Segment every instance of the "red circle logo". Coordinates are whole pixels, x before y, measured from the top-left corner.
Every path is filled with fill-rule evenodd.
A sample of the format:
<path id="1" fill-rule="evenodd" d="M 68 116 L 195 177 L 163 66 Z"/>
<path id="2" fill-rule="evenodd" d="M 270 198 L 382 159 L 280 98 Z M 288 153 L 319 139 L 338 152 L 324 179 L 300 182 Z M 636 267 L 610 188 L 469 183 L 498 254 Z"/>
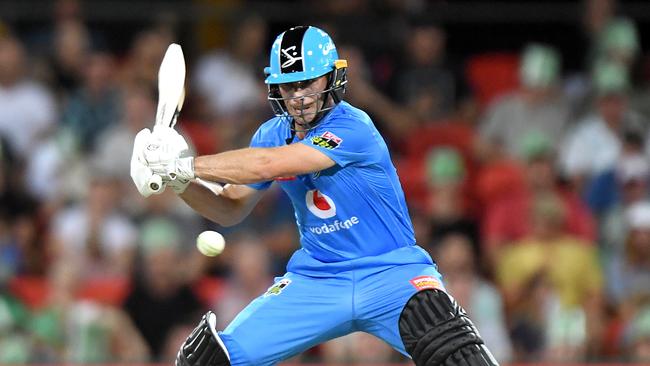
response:
<path id="1" fill-rule="evenodd" d="M 310 190 L 306 192 L 306 204 L 308 209 L 315 215 L 320 218 L 328 218 L 332 217 L 336 215 L 336 207 L 334 203 L 330 197 L 321 192 L 317 190 Z"/>

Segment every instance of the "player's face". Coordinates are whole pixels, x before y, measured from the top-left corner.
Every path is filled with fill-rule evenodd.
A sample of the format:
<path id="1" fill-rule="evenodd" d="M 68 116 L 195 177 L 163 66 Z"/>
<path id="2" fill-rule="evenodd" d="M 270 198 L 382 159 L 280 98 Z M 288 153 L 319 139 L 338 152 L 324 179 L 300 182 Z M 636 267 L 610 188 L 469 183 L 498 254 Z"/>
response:
<path id="1" fill-rule="evenodd" d="M 304 125 L 309 123 L 314 120 L 319 110 L 323 107 L 324 99 L 323 92 L 327 86 L 327 77 L 323 76 L 315 79 L 290 83 L 280 84 L 279 89 L 282 97 L 285 101 L 288 113 L 294 118 L 295 123 L 299 125 Z"/>

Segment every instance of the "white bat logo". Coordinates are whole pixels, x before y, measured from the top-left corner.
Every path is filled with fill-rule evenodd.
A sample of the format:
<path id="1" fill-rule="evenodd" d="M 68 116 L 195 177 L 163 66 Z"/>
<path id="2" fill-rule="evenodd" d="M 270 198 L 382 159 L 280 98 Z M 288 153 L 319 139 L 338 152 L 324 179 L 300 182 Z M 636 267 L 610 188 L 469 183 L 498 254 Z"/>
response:
<path id="1" fill-rule="evenodd" d="M 295 45 L 281 50 L 281 51 L 285 56 L 288 60 L 284 62 L 281 66 L 283 68 L 289 67 L 291 66 L 298 61 L 302 60 L 303 56 L 297 57 L 295 57 L 298 53 L 295 51 L 296 47 Z M 289 51 L 293 51 L 294 52 L 289 53 Z"/>

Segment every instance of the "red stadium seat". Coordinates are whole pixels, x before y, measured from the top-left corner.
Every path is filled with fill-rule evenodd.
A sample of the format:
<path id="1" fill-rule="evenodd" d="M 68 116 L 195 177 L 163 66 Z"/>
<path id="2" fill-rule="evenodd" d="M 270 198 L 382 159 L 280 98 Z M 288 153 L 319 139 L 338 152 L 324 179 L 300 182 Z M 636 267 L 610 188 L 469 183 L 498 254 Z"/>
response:
<path id="1" fill-rule="evenodd" d="M 213 130 L 208 124 L 200 122 L 187 120 L 183 120 L 178 122 L 177 129 L 181 130 L 190 140 L 196 150 L 198 155 L 204 155 L 213 154 L 218 151 L 218 142 Z"/>
<path id="2" fill-rule="evenodd" d="M 221 298 L 224 288 L 224 284 L 222 279 L 215 277 L 208 276 L 204 276 L 194 283 L 192 287 L 194 293 L 198 297 L 202 304 L 208 307 L 212 306 L 215 302 L 215 300 Z"/>
<path id="3" fill-rule="evenodd" d="M 35 276 L 20 276 L 18 277 L 14 277 L 9 280 L 8 287 L 11 293 L 23 303 L 31 308 L 38 308 L 45 305 L 49 294 L 49 285 L 46 278 Z"/>
<path id="4" fill-rule="evenodd" d="M 465 70 L 467 79 L 479 103 L 481 109 L 483 109 L 497 97 L 514 90 L 518 87 L 519 83 L 518 73 L 519 63 L 519 54 L 494 52 L 482 54 L 471 57 L 468 62 Z"/>
<path id="5" fill-rule="evenodd" d="M 109 277 L 105 278 L 96 278 L 90 279 L 84 282 L 77 291 L 76 297 L 80 299 L 90 300 L 105 304 L 119 306 L 124 302 L 130 291 L 130 281 L 125 277 Z"/>
<path id="6" fill-rule="evenodd" d="M 119 306 L 124 301 L 130 290 L 130 281 L 124 277 L 109 277 L 107 278 L 97 278 L 89 279 L 80 284 L 75 295 L 76 299 L 92 300 L 100 303 Z M 9 288 L 11 293 L 27 306 L 31 308 L 38 308 L 46 305 L 51 291 L 50 284 L 47 278 L 35 276 L 20 276 L 12 278 L 9 282 Z"/>
<path id="7" fill-rule="evenodd" d="M 448 121 L 436 121 L 420 127 L 411 132 L 407 139 L 408 143 L 406 147 L 406 155 L 410 157 L 414 157 L 418 156 L 423 157 L 431 148 L 447 146 L 452 147 L 459 151 L 467 163 L 471 158 L 475 134 L 474 130 L 467 122 L 450 120 Z"/>

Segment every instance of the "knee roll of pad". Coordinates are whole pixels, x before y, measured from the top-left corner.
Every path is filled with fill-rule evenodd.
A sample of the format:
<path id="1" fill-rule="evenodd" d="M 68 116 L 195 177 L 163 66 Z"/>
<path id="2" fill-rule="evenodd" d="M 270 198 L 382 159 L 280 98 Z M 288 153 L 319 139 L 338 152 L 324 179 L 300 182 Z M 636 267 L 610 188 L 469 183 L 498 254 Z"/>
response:
<path id="1" fill-rule="evenodd" d="M 417 366 L 426 366 L 443 365 L 492 366 L 498 364 L 484 344 L 477 330 L 462 308 L 458 305 L 456 301 L 443 291 L 435 289 L 420 291 L 411 297 L 402 311 L 399 321 L 399 327 L 400 335 L 407 351 L 413 359 Z"/>
<path id="2" fill-rule="evenodd" d="M 224 345 L 216 331 L 216 315 L 210 311 L 202 317 L 198 326 L 192 332 L 185 341 L 178 352 L 176 359 L 175 366 L 230 366 L 229 356 Z"/>

